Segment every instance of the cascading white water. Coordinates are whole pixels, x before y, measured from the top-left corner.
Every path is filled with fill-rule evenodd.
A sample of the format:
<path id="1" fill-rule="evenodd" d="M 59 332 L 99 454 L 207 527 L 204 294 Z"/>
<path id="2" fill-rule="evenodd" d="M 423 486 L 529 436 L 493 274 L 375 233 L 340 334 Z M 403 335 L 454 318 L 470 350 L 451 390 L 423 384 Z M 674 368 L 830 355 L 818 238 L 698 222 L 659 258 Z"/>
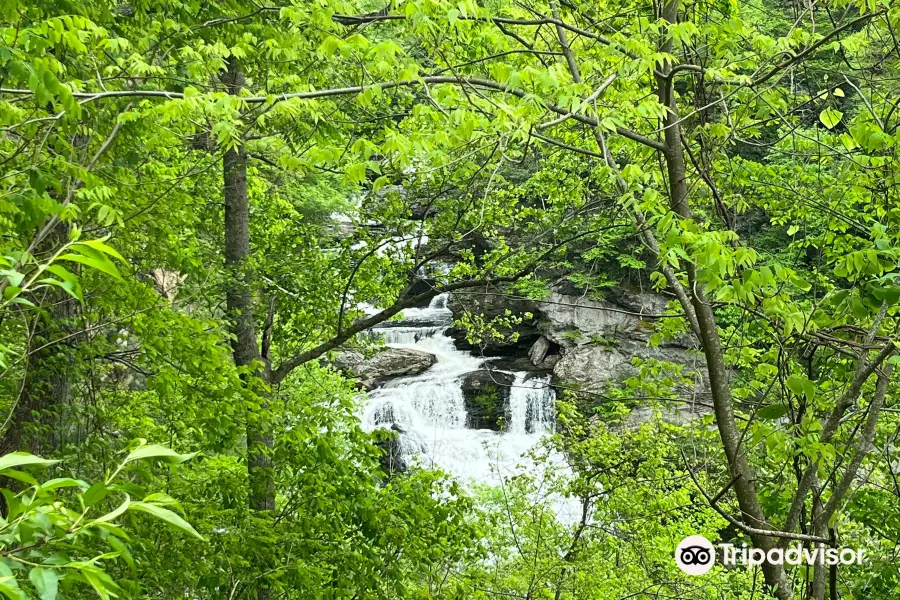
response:
<path id="1" fill-rule="evenodd" d="M 554 411 L 555 395 L 550 387 L 549 376 L 527 378 L 527 373 L 517 373 L 513 386 L 510 391 L 508 414 L 508 432 L 514 434 L 523 434 L 527 433 L 542 434 L 552 432 L 554 428 L 555 409 Z"/>
<path id="2" fill-rule="evenodd" d="M 529 378 L 527 373 L 516 373 L 506 409 L 508 426 L 505 433 L 467 428 L 467 415 L 461 385 L 462 375 L 482 368 L 484 360 L 456 349 L 451 339 L 444 333 L 452 319 L 447 303 L 447 294 L 433 298 L 429 308 L 405 310 L 398 326 L 377 328 L 372 334 L 382 335 L 386 344 L 395 347 L 408 348 L 429 352 L 437 357 L 437 363 L 423 374 L 395 379 L 370 393 L 362 415 L 363 427 L 368 430 L 396 425 L 403 431 L 400 437 L 401 450 L 408 462 L 418 461 L 426 466 L 439 468 L 459 478 L 481 483 L 495 483 L 523 461 L 523 455 L 537 443 L 543 435 L 553 430 L 555 395 L 547 376 Z"/>
<path id="3" fill-rule="evenodd" d="M 429 309 L 436 309 L 440 310 L 447 309 L 447 303 L 449 298 L 449 294 L 439 294 L 433 298 L 430 302 Z"/>
<path id="4" fill-rule="evenodd" d="M 418 342 L 427 338 L 430 338 L 443 332 L 447 328 L 443 326 L 433 326 L 413 327 L 401 326 L 403 327 L 379 328 L 373 330 L 373 334 L 380 336 L 387 345 L 397 347 L 413 347 Z"/>

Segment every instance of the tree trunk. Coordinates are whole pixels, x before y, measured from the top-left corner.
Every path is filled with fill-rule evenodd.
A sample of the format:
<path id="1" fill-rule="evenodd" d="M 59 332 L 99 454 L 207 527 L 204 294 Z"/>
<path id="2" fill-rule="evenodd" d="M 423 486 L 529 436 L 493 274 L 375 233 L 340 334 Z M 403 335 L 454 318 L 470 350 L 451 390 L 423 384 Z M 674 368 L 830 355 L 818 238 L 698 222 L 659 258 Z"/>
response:
<path id="1" fill-rule="evenodd" d="M 250 392 L 265 399 L 268 394 L 269 368 L 262 359 L 257 341 L 250 281 L 250 264 L 249 199 L 247 185 L 247 152 L 242 144 L 225 152 L 223 159 L 226 289 L 226 302 L 235 365 L 245 370 L 243 377 Z M 275 489 L 271 457 L 273 439 L 267 413 L 267 402 L 261 402 L 258 411 L 247 410 L 247 459 L 249 482 L 249 507 L 257 511 L 273 511 L 275 507 Z M 229 61 L 225 79 L 229 93 L 237 96 L 244 84 L 244 78 L 236 60 L 233 56 Z M 257 587 L 257 599 L 264 600 L 270 596 L 270 590 L 263 584 Z"/>
<path id="2" fill-rule="evenodd" d="M 28 350 L 27 371 L 21 390 L 9 416 L 9 422 L 0 441 L 0 455 L 16 451 L 27 451 L 37 455 L 50 454 L 62 444 L 62 439 L 54 427 L 56 411 L 70 401 L 71 387 L 69 367 L 71 359 L 66 348 L 56 344 L 41 348 L 59 338 L 59 330 L 73 315 L 73 308 L 68 299 L 52 294 L 56 302 L 45 315 L 38 315 L 34 321 L 34 330 Z"/>
<path id="3" fill-rule="evenodd" d="M 78 303 L 70 296 L 60 289 L 49 289 L 45 295 L 42 306 L 32 321 L 32 331 L 26 347 L 27 357 L 25 379 L 9 413 L 3 417 L 8 419 L 0 445 L 0 455 L 16 451 L 27 451 L 37 455 L 51 454 L 65 443 L 63 432 L 68 424 L 58 416 L 60 409 L 71 402 L 71 347 L 58 341 L 71 333 L 72 320 L 78 313 Z M 41 244 L 42 251 L 54 251 L 68 238 L 68 228 L 60 223 Z"/>
<path id="4" fill-rule="evenodd" d="M 717 427 L 722 442 L 743 520 L 751 528 L 770 529 L 759 502 L 755 484 L 755 474 L 742 447 L 741 436 L 736 424 L 732 395 L 730 391 L 730 377 L 717 327 L 716 318 L 702 285 L 698 282 L 695 266 L 689 262 L 685 264 L 691 295 L 691 302 L 700 332 L 700 342 L 705 356 Z M 660 64 L 657 80 L 659 101 L 669 109 L 665 121 L 665 147 L 664 156 L 669 184 L 671 210 L 684 219 L 692 219 L 686 179 L 686 163 L 682 146 L 680 118 L 670 76 L 671 64 Z M 783 566 L 764 563 L 762 569 L 767 584 L 773 588 L 778 598 L 786 600 L 792 596 L 792 591 Z M 664 0 L 661 10 L 661 18 L 670 23 L 678 23 L 679 0 Z M 755 546 L 767 552 L 776 545 L 771 536 L 751 535 Z M 662 52 L 672 53 L 672 39 L 667 36 L 659 47 Z M 688 313 L 690 306 L 683 309 Z"/>

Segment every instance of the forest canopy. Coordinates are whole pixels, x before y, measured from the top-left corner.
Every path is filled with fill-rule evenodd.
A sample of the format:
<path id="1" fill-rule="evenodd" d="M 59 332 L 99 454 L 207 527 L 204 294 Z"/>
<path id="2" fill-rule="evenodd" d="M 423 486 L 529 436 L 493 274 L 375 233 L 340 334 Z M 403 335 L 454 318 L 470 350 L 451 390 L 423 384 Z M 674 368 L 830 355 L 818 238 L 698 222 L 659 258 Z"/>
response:
<path id="1" fill-rule="evenodd" d="M 900 179 L 898 88 L 900 6 L 892 0 L 459 0 L 234 0 L 4 1 L 0 11 L 0 594 L 8 598 L 424 599 L 888 599 L 900 596 L 900 473 L 895 370 L 900 319 Z M 794 547 L 863 549 L 866 559 L 852 565 L 720 564 L 694 577 L 675 564 L 678 542 L 691 535 L 768 552 Z"/>

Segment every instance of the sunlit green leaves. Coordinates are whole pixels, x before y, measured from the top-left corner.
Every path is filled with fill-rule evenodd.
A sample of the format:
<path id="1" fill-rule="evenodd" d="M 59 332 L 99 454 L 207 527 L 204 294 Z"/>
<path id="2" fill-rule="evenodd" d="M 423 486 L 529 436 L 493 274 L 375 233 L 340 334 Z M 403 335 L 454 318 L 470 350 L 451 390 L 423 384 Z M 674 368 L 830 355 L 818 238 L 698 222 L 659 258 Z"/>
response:
<path id="1" fill-rule="evenodd" d="M 26 452 L 14 452 L 0 457 L 0 472 L 12 468 L 24 466 L 48 466 L 60 462 L 56 460 L 50 460 L 35 456 Z"/>
<path id="2" fill-rule="evenodd" d="M 844 113 L 834 108 L 827 108 L 819 113 L 819 121 L 821 121 L 823 125 L 829 129 L 834 129 L 844 116 Z"/>
<path id="3" fill-rule="evenodd" d="M 123 553 L 133 565 L 129 551 L 120 538 L 127 539 L 127 535 L 113 523 L 130 509 L 148 513 L 186 534 L 200 538 L 195 529 L 171 510 L 163 508 L 159 504 L 174 505 L 175 500 L 165 494 L 150 494 L 141 502 L 132 502 L 128 496 L 114 509 L 98 516 L 94 505 L 104 498 L 94 490 L 112 491 L 116 485 L 111 482 L 90 486 L 84 481 L 63 477 L 40 482 L 13 467 L 49 466 L 60 462 L 44 459 L 22 451 L 0 457 L 0 470 L 6 475 L 28 483 L 32 487 L 16 493 L 7 488 L 2 489 L 7 508 L 5 520 L 0 521 L 0 552 L 18 564 L 28 564 L 29 568 L 12 571 L 6 561 L 0 561 L 0 591 L 5 597 L 17 600 L 33 597 L 31 587 L 41 600 L 53 600 L 59 596 L 60 586 L 71 591 L 73 583 L 81 582 L 87 585 L 102 598 L 120 597 L 124 591 L 103 568 L 103 561 L 111 560 Z M 154 446 L 142 446 L 143 453 L 132 460 L 156 457 L 174 458 L 171 453 Z M 94 553 L 88 548 L 97 534 L 114 548 L 114 552 Z M 72 488 L 82 491 L 83 511 L 67 505 L 71 497 L 65 492 Z"/>
<path id="4" fill-rule="evenodd" d="M 122 259 L 116 254 L 112 254 L 113 250 L 101 242 L 95 241 L 93 244 L 88 242 L 81 242 L 71 245 L 70 248 L 73 252 L 66 253 L 59 256 L 59 260 L 79 263 L 87 266 L 112 276 L 118 279 L 122 279 L 119 271 L 115 264 L 107 257 L 111 255 Z"/>
<path id="5" fill-rule="evenodd" d="M 795 394 L 799 396 L 804 396 L 808 402 L 811 402 L 815 396 L 816 388 L 814 383 L 805 377 L 798 375 L 791 375 L 787 378 L 786 383 L 787 387 Z"/>
<path id="6" fill-rule="evenodd" d="M 770 420 L 778 419 L 784 416 L 788 411 L 788 405 L 777 403 L 779 404 L 771 404 L 762 408 L 757 411 L 756 416 L 761 419 Z"/>
<path id="7" fill-rule="evenodd" d="M 167 462 L 173 464 L 180 464 L 196 456 L 197 452 L 186 454 L 179 454 L 169 448 L 157 445 L 144 445 L 146 440 L 141 440 L 142 445 L 128 454 L 124 461 L 124 465 L 138 460 L 155 459 Z"/>

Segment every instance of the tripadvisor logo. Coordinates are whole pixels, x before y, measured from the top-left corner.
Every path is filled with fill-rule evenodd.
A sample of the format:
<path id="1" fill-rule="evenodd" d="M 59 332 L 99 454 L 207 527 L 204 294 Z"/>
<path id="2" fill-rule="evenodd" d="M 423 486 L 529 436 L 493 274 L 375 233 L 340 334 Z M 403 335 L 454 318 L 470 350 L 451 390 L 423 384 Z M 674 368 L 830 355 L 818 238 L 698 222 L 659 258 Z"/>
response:
<path id="1" fill-rule="evenodd" d="M 701 575 L 707 573 L 712 567 L 715 561 L 715 550 L 712 543 L 708 541 L 705 537 L 697 535 L 687 537 L 680 542 L 676 548 L 675 557 L 676 563 L 682 571 L 689 575 Z"/>
<path id="2" fill-rule="evenodd" d="M 799 545 L 786 548 L 773 548 L 767 552 L 762 549 L 744 546 L 738 547 L 732 544 L 723 543 L 718 545 L 720 559 L 725 566 L 730 567 L 742 565 L 751 568 L 764 564 L 813 565 L 818 564 L 832 566 L 836 565 L 863 564 L 865 550 L 848 548 L 826 548 L 821 545 L 811 548 L 805 548 Z M 693 535 L 685 538 L 677 546 L 675 552 L 675 560 L 680 569 L 688 575 L 701 575 L 707 573 L 715 563 L 717 554 L 716 547 L 703 536 Z"/>

